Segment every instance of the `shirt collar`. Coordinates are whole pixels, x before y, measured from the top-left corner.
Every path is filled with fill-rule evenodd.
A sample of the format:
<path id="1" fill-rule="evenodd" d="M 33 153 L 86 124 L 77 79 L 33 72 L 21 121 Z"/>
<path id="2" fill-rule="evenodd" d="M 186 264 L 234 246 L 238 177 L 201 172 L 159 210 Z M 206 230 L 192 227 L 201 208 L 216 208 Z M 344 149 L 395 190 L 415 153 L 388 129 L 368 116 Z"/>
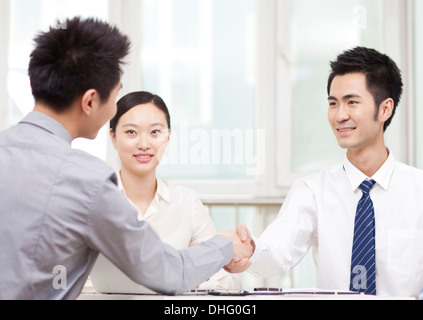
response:
<path id="1" fill-rule="evenodd" d="M 170 201 L 170 192 L 169 187 L 166 182 L 165 182 L 159 178 L 155 178 L 157 179 L 157 189 L 155 197 L 155 199 L 159 199 L 160 198 L 164 200 L 169 203 Z M 122 182 L 120 172 L 117 174 L 118 180 L 118 188 L 126 195 Z"/>
<path id="2" fill-rule="evenodd" d="M 167 202 L 170 202 L 170 192 L 168 184 L 166 183 L 162 180 L 158 178 L 157 179 L 157 193 L 161 198 Z"/>
<path id="3" fill-rule="evenodd" d="M 62 124 L 61 124 L 49 116 L 41 112 L 31 111 L 22 121 L 21 119 L 20 123 L 25 123 L 34 125 L 39 127 L 51 133 L 52 134 L 57 136 L 64 140 L 70 144 L 72 143 L 72 138 L 68 131 L 64 128 Z"/>
<path id="4" fill-rule="evenodd" d="M 388 190 L 391 177 L 394 169 L 395 159 L 392 153 L 393 152 L 389 152 L 388 158 L 379 170 L 375 174 L 373 177 L 368 177 L 358 169 L 349 161 L 346 156 L 343 162 L 343 167 L 346 173 L 353 191 L 354 191 L 367 179 L 371 179 L 375 181 L 380 186 L 385 190 Z"/>

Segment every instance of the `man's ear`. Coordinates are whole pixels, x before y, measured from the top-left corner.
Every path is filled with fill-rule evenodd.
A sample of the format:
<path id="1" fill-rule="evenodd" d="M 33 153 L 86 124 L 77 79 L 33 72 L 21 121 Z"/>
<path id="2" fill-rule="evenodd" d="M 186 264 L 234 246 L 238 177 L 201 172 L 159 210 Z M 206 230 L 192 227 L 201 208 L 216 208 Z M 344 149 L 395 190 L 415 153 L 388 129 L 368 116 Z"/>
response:
<path id="1" fill-rule="evenodd" d="M 388 98 L 382 102 L 379 108 L 379 120 L 385 122 L 392 117 L 393 112 L 394 108 L 394 102 L 392 98 Z"/>
<path id="2" fill-rule="evenodd" d="M 92 113 L 94 107 L 96 107 L 100 100 L 99 94 L 98 94 L 97 90 L 93 89 L 90 89 L 85 92 L 82 96 L 80 102 L 81 100 L 81 109 L 84 114 L 88 116 Z"/>

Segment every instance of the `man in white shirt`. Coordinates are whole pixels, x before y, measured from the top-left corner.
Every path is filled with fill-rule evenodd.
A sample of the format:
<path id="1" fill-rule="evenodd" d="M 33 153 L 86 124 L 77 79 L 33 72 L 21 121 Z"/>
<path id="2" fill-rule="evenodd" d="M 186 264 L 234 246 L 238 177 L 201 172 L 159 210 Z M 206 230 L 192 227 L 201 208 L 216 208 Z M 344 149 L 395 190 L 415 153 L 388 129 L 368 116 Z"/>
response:
<path id="1" fill-rule="evenodd" d="M 233 264 L 226 269 L 232 272 L 241 272 L 247 269 L 250 273 L 260 276 L 268 276 L 285 273 L 298 264 L 310 248 L 313 248 L 314 258 L 318 268 L 318 286 L 323 289 L 350 290 L 386 296 L 418 297 L 423 284 L 423 172 L 396 161 L 384 142 L 384 132 L 393 118 L 402 93 L 402 83 L 400 70 L 390 58 L 374 50 L 359 47 L 339 55 L 337 61 L 331 63 L 332 71 L 328 84 L 329 103 L 328 120 L 340 146 L 347 149 L 346 159 L 342 163 L 311 176 L 300 179 L 294 183 L 277 218 L 264 232 L 259 239 L 253 238 L 255 251 L 247 266 Z M 361 265 L 352 265 L 357 252 L 362 250 L 366 241 L 361 240 L 356 242 L 358 222 L 355 226 L 356 211 L 362 215 L 363 211 L 371 213 L 367 227 L 373 226 L 366 259 L 374 261 L 368 268 L 375 268 L 373 274 Z M 247 229 L 241 225 L 237 231 L 244 241 L 250 238 Z M 360 187 L 363 182 L 371 183 L 367 197 Z M 374 281 L 376 285 L 372 292 L 365 291 Z M 367 201 L 364 209 L 360 207 L 360 201 Z"/>

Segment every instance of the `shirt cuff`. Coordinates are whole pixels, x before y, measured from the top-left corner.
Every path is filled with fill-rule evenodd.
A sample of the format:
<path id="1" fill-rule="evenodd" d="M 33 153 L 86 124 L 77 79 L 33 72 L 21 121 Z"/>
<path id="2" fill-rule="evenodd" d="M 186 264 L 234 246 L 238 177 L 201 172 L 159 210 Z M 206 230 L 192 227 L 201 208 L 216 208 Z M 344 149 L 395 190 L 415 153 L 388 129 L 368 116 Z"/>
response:
<path id="1" fill-rule="evenodd" d="M 257 238 L 253 236 L 252 235 L 252 239 L 255 243 L 255 250 L 253 254 L 249 260 L 250 260 L 251 264 L 249 268 L 248 267 L 247 272 L 255 276 L 260 276 L 260 274 L 259 273 L 255 271 L 257 264 L 261 259 L 263 248 L 261 241 Z"/>
<path id="2" fill-rule="evenodd" d="M 232 240 L 224 236 L 221 235 L 217 235 L 212 238 L 208 241 L 213 243 L 218 247 L 219 247 L 222 254 L 224 258 L 224 266 L 228 265 L 232 260 L 233 256 L 233 247 Z"/>
<path id="3" fill-rule="evenodd" d="M 249 260 L 253 263 L 259 260 L 259 257 L 261 253 L 261 245 L 259 239 L 255 238 L 257 237 L 252 236 L 252 240 L 254 241 L 255 245 L 255 249 L 253 254 L 250 258 Z"/>

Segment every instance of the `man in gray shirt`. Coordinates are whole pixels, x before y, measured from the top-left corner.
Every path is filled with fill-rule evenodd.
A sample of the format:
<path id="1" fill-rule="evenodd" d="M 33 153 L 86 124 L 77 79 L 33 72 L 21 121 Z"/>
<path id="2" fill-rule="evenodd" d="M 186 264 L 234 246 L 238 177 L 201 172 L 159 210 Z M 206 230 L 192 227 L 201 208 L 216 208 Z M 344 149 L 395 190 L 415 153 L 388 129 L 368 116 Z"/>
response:
<path id="1" fill-rule="evenodd" d="M 98 159 L 86 153 L 70 148 L 71 141 L 77 137 L 95 138 L 99 129 L 116 114 L 116 99 L 121 86 L 120 80 L 122 59 L 128 54 L 130 43 L 117 29 L 97 20 L 74 18 L 61 25 L 66 27 L 42 33 L 35 39 L 36 47 L 31 55 L 29 73 L 35 104 L 34 110 L 17 125 L 0 134 L 0 299 L 73 299 L 77 298 L 100 251 L 133 280 L 160 293 L 175 294 L 186 292 L 206 280 L 221 268 L 233 261 L 244 261 L 247 265 L 253 250 L 248 241 L 242 243 L 234 232 L 226 231 L 199 245 L 179 251 L 163 243 L 148 224 L 137 220 L 137 213 L 118 189 L 116 176 L 111 168 Z"/>

